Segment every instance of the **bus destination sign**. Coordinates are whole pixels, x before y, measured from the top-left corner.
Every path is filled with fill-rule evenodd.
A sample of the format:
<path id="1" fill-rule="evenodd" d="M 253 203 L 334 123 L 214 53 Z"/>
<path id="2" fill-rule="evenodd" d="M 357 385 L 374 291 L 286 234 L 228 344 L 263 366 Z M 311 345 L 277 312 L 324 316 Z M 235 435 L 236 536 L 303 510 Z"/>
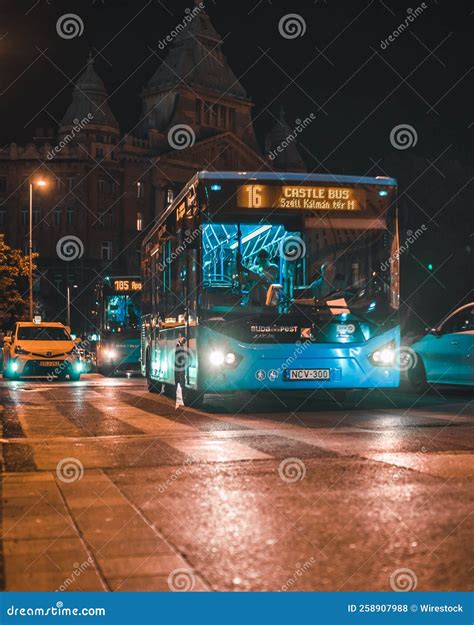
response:
<path id="1" fill-rule="evenodd" d="M 331 211 L 360 211 L 365 209 L 366 199 L 365 191 L 361 189 L 337 187 L 291 186 L 250 185 L 240 185 L 237 195 L 237 203 L 239 208 L 272 208 L 318 210 Z"/>
<path id="2" fill-rule="evenodd" d="M 130 279 L 114 279 L 113 282 L 113 287 L 114 291 L 119 292 L 130 292 L 130 291 L 134 292 L 142 290 L 142 282 L 138 280 Z"/>

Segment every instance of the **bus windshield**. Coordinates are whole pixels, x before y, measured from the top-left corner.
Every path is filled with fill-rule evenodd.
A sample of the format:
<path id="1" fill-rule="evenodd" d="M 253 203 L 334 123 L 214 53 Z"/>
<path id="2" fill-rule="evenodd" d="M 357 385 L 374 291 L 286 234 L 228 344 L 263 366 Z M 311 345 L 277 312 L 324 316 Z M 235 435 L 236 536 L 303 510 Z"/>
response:
<path id="1" fill-rule="evenodd" d="M 109 333 L 126 333 L 135 331 L 139 328 L 140 322 L 140 316 L 139 295 L 120 294 L 106 295 L 105 308 L 105 325 L 104 330 Z"/>
<path id="2" fill-rule="evenodd" d="M 393 238 L 385 227 L 375 226 L 371 229 L 356 229 L 349 220 L 341 225 L 333 224 L 326 228 L 287 228 L 284 223 L 229 224 L 220 223 L 204 224 L 202 228 L 202 307 L 210 313 L 230 312 L 234 314 L 274 310 L 279 313 L 300 310 L 308 314 L 308 309 L 317 306 L 331 314 L 368 313 L 372 319 L 389 315 L 394 296 L 390 278 L 390 257 Z"/>

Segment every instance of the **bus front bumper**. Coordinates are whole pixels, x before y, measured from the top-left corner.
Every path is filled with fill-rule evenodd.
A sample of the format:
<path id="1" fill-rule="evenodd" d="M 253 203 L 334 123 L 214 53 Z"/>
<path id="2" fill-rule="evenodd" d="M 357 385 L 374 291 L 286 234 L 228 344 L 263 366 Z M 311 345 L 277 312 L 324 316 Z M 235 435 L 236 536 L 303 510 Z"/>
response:
<path id="1" fill-rule="evenodd" d="M 400 384 L 400 371 L 395 360 L 386 364 L 374 364 L 372 355 L 391 344 L 395 353 L 399 348 L 399 329 L 392 329 L 364 343 L 339 344 L 243 344 L 226 338 L 224 356 L 230 353 L 235 354 L 235 363 L 217 362 L 219 359 L 212 355 L 212 348 L 201 356 L 201 369 L 198 388 L 206 392 L 276 390 L 280 391 L 328 389 L 375 388 L 397 388 Z M 196 381 L 190 376 L 191 385 L 195 386 Z"/>

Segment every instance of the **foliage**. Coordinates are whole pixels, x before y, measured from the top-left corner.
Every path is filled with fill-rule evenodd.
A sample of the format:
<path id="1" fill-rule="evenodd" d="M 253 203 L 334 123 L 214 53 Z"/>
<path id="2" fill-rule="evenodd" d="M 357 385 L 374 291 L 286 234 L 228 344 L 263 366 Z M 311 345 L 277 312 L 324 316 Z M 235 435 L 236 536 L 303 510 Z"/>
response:
<path id="1" fill-rule="evenodd" d="M 24 255 L 20 250 L 11 248 L 5 241 L 4 235 L 0 235 L 0 327 L 6 329 L 10 327 L 16 319 L 20 318 L 27 312 L 28 300 L 28 285 L 29 257 Z M 34 259 L 38 254 L 33 254 Z M 37 267 L 33 265 L 33 271 Z"/>

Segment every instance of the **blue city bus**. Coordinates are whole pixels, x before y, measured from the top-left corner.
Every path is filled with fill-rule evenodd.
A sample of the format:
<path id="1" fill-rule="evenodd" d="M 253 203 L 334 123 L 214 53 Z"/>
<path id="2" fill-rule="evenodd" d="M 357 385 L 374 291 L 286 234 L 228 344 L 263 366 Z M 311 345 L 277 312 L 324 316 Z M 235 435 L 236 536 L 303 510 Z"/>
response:
<path id="1" fill-rule="evenodd" d="M 100 373 L 107 376 L 127 372 L 140 372 L 140 336 L 142 280 L 137 276 L 107 276 L 96 285 L 96 304 L 97 308 L 96 331 L 97 338 L 96 349 L 97 368 Z"/>
<path id="2" fill-rule="evenodd" d="M 204 394 L 271 389 L 273 393 L 366 388 L 392 388 L 400 385 L 400 373 L 396 357 L 400 346 L 398 234 L 396 201 L 397 183 L 393 178 L 317 174 L 254 172 L 198 172 L 168 207 L 144 239 L 142 250 L 143 306 L 141 341 L 142 374 L 146 376 L 149 390 L 174 394 L 179 383 L 185 405 L 201 405 Z"/>

